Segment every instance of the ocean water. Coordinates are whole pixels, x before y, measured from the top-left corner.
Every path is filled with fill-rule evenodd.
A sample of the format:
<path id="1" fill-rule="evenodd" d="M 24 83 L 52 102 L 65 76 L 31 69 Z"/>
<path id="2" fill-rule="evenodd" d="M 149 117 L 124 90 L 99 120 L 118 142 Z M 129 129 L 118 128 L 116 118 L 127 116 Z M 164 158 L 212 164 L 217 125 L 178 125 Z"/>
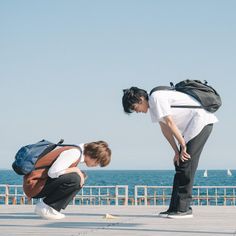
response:
<path id="1" fill-rule="evenodd" d="M 85 185 L 97 185 L 101 186 L 112 185 L 128 185 L 131 189 L 136 185 L 161 186 L 172 186 L 172 183 L 174 174 L 174 170 L 86 170 L 88 177 Z M 236 170 L 231 170 L 232 176 L 227 176 L 227 170 L 208 170 L 208 177 L 203 177 L 204 170 L 197 170 L 194 185 L 197 186 L 236 186 Z M 18 184 L 22 184 L 22 176 L 17 175 L 14 171 L 10 170 L 0 170 L 0 184 L 7 184 L 11 185 Z"/>

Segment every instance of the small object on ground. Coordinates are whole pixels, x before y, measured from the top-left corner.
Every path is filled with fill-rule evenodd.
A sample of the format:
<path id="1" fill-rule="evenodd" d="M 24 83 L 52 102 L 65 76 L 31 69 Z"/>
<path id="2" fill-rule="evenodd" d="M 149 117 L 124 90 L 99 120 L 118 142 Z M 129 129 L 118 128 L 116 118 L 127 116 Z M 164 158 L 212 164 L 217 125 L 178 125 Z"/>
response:
<path id="1" fill-rule="evenodd" d="M 107 213 L 104 217 L 106 219 L 116 219 L 120 217 L 114 216 L 112 215 Z"/>

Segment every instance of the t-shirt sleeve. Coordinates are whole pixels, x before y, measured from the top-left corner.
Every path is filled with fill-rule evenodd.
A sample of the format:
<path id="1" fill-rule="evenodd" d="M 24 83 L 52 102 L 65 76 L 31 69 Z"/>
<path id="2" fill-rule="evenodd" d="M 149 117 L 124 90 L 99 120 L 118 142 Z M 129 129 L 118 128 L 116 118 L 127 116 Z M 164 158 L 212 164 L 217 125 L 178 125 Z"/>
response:
<path id="1" fill-rule="evenodd" d="M 149 106 L 152 122 L 158 122 L 162 120 L 162 118 L 168 115 L 171 115 L 171 108 L 168 97 L 167 95 L 168 95 L 166 91 L 157 91 L 152 94 L 149 99 Z"/>
<path id="2" fill-rule="evenodd" d="M 75 150 L 74 148 L 62 152 L 50 168 L 49 167 L 48 176 L 51 178 L 56 178 L 65 173 L 65 170 L 69 167 L 75 162 L 79 159 L 81 153 L 79 149 L 76 148 Z"/>

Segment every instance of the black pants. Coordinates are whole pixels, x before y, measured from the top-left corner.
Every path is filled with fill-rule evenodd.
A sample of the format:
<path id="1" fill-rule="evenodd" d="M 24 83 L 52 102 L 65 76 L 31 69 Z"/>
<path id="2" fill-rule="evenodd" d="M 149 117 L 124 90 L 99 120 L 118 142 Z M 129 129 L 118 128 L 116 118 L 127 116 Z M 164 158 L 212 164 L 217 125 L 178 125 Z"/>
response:
<path id="1" fill-rule="evenodd" d="M 70 174 L 66 174 L 62 175 L 57 178 L 48 178 L 48 179 L 44 187 L 40 193 L 36 196 L 33 198 L 43 198 L 44 203 L 48 205 L 58 211 L 62 210 L 60 209 L 65 209 L 70 202 L 76 194 L 81 189 L 80 182 L 80 176 L 76 173 L 68 173 Z"/>
<path id="2" fill-rule="evenodd" d="M 187 211 L 190 207 L 191 202 L 192 198 L 192 189 L 194 181 L 195 172 L 196 172 L 199 161 L 200 155 L 207 140 L 213 128 L 213 124 L 208 124 L 210 125 L 205 126 L 200 133 L 186 144 L 187 148 L 187 152 L 192 158 L 187 161 L 182 162 L 181 159 L 178 167 L 175 162 L 175 174 L 173 184 L 172 194 L 169 209 L 171 211 L 183 211 L 183 212 Z"/>

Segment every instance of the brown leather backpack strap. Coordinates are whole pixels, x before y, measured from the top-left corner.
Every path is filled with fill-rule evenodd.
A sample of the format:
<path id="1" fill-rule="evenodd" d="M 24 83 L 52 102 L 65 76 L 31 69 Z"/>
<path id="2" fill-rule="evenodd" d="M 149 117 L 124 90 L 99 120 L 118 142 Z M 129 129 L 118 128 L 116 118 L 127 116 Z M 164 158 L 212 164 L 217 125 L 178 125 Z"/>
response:
<path id="1" fill-rule="evenodd" d="M 77 147 L 69 146 L 62 146 L 64 147 L 60 147 L 50 152 L 38 160 L 36 164 L 35 165 L 35 169 L 50 167 L 53 163 L 59 156 L 63 151 L 75 148 Z"/>

